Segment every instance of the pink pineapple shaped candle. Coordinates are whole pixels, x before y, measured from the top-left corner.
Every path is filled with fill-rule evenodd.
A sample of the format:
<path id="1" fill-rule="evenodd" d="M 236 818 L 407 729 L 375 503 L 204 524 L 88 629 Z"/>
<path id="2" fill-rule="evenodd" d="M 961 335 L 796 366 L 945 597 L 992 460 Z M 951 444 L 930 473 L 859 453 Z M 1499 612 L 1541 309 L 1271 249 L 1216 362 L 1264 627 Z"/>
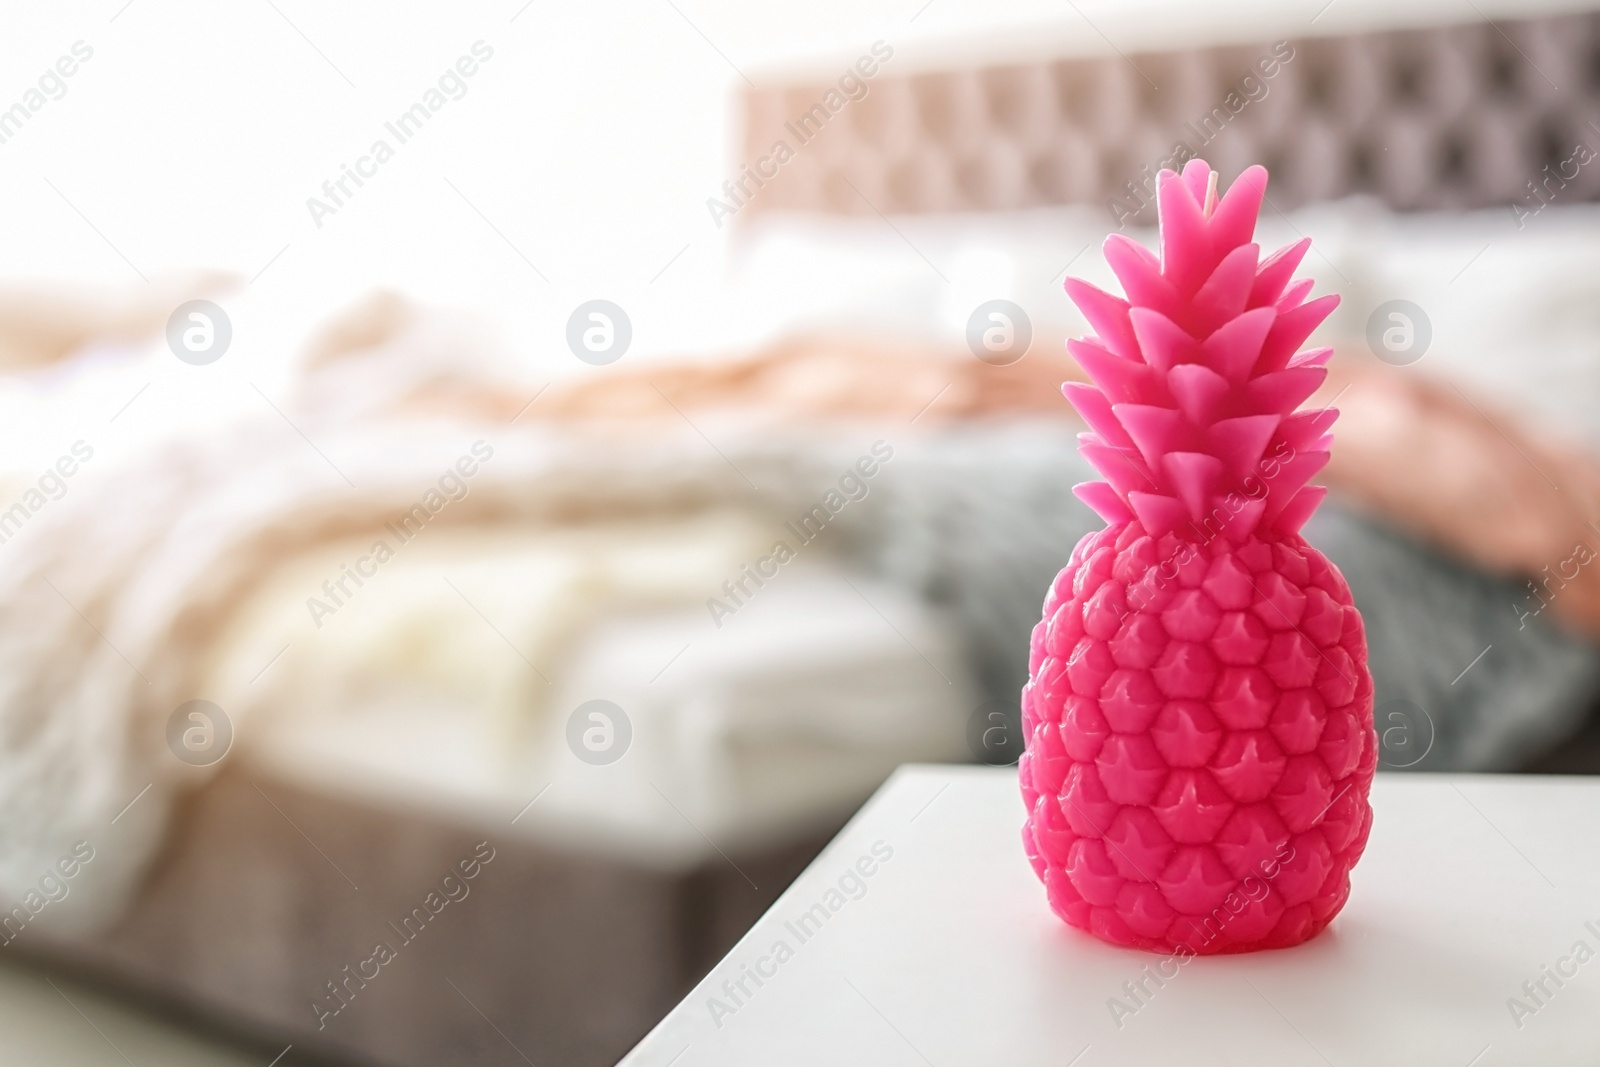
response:
<path id="1" fill-rule="evenodd" d="M 1337 303 L 1336 295 L 1307 300 L 1313 281 L 1291 278 L 1311 242 L 1306 238 L 1263 259 L 1252 238 L 1267 180 L 1265 169 L 1251 166 L 1218 201 L 1216 173 L 1198 159 L 1158 177 L 1159 256 L 1117 233 L 1103 247 L 1127 299 L 1072 278 L 1065 287 L 1097 335 L 1067 343 L 1093 384 L 1068 383 L 1063 390 L 1088 425 L 1080 449 L 1105 480 L 1073 489 L 1108 525 L 1083 537 L 1047 594 L 1031 643 L 1030 678 L 1021 695 L 1026 750 L 1018 774 L 1028 812 L 1023 845 L 1056 914 L 1108 942 L 1161 952 L 1223 953 L 1292 946 L 1317 934 L 1342 907 L 1371 826 L 1369 791 L 1377 760 L 1364 626 L 1340 571 L 1298 533 L 1326 494 L 1307 482 L 1326 464 L 1335 409 L 1296 410 L 1324 381 L 1331 349 L 1297 350 Z"/>

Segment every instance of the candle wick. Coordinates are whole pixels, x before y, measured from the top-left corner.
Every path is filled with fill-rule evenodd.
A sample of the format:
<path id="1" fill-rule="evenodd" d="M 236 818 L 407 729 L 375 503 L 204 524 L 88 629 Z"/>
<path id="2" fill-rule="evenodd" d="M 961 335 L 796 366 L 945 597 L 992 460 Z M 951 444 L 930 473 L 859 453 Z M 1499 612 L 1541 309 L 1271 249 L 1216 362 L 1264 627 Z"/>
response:
<path id="1" fill-rule="evenodd" d="M 1209 220 L 1212 215 L 1218 202 L 1218 173 L 1214 170 L 1209 173 L 1203 208 L 1203 217 Z"/>

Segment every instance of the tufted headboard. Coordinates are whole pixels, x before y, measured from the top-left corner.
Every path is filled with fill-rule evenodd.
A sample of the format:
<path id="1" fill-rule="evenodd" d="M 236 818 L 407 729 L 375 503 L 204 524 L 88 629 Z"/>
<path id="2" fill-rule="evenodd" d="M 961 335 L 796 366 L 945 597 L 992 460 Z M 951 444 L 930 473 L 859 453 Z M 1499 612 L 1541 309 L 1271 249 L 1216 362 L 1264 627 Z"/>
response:
<path id="1" fill-rule="evenodd" d="M 846 214 L 994 211 L 1072 203 L 1104 205 L 1116 224 L 1153 222 L 1153 175 L 1162 167 L 1201 154 L 1230 180 L 1253 161 L 1273 172 L 1272 203 L 1280 209 L 1358 193 L 1372 194 L 1397 210 L 1464 208 L 1600 199 L 1600 113 L 1600 11 L 1151 54 L 1069 59 L 899 75 L 870 58 L 853 80 L 758 85 L 744 92 L 741 223 L 763 212 L 794 210 Z M 780 140 L 791 150 L 779 161 L 773 151 Z"/>

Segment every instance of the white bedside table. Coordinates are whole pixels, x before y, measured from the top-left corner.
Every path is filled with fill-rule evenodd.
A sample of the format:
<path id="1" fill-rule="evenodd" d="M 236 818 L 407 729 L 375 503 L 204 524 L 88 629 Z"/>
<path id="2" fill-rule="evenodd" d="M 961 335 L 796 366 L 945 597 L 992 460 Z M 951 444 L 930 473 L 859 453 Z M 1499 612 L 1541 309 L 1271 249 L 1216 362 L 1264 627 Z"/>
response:
<path id="1" fill-rule="evenodd" d="M 1023 854 L 1019 836 L 1024 814 L 1012 768 L 910 766 L 901 768 L 708 977 L 627 1056 L 625 1067 L 860 1065 L 875 1067 L 1092 1067 L 1139 1064 L 1401 1065 L 1592 1064 L 1600 1061 L 1600 779 L 1380 774 L 1373 791 L 1374 827 L 1346 908 L 1322 936 L 1291 950 L 1191 960 L 1160 986 L 1146 976 L 1164 957 L 1105 945 L 1057 920 Z M 1112 1012 L 1113 997 L 1135 1012 Z M 1513 1014 L 1510 997 L 1529 1009 Z"/>

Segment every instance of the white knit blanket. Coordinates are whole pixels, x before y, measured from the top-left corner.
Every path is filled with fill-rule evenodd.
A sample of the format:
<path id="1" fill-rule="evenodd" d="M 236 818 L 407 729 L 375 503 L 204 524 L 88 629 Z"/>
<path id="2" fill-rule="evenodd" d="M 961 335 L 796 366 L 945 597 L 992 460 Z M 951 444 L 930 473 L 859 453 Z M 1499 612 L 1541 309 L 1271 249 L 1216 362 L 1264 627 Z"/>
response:
<path id="1" fill-rule="evenodd" d="M 316 449 L 270 415 L 259 423 L 238 426 L 226 438 L 176 442 L 128 462 L 99 457 L 76 474 L 69 493 L 32 516 L 23 530 L 0 549 L 0 806 L 0 901 L 6 911 L 38 900 L 39 883 L 78 842 L 88 842 L 96 857 L 69 885 L 75 905 L 43 908 L 37 920 L 67 929 L 103 921 L 126 896 L 158 843 L 175 796 L 210 773 L 177 760 L 166 744 L 167 720 L 180 704 L 209 695 L 195 690 L 205 673 L 208 644 L 265 574 L 306 548 L 398 522 L 478 440 L 494 452 L 468 480 L 468 494 L 444 508 L 436 522 L 569 521 L 579 515 L 632 514 L 756 496 L 745 476 L 762 484 L 764 502 L 798 511 L 817 483 L 796 454 L 734 452 L 739 471 L 695 434 L 649 446 L 565 437 L 510 426 L 370 423 L 343 428 L 303 424 Z"/>

